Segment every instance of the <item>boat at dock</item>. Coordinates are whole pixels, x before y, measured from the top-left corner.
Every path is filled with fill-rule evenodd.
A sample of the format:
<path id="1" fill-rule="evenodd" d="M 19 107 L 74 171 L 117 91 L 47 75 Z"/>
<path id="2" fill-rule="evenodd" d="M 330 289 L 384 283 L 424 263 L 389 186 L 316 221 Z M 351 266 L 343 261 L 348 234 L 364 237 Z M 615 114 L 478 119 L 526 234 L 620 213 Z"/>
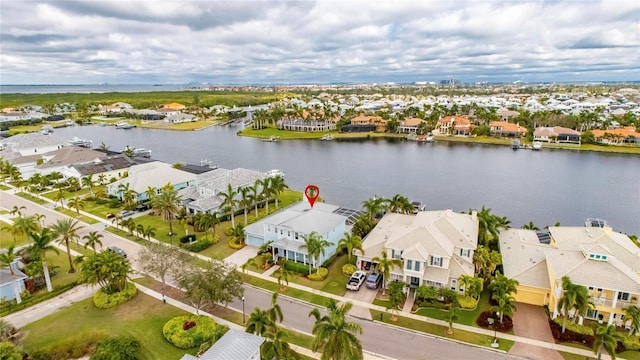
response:
<path id="1" fill-rule="evenodd" d="M 280 141 L 280 136 L 270 136 L 269 138 L 265 138 L 261 139 L 261 141 L 266 142 L 276 142 Z"/>
<path id="2" fill-rule="evenodd" d="M 432 136 L 424 135 L 420 135 L 422 136 L 417 136 L 415 140 L 418 142 L 423 143 L 430 143 L 434 141 L 434 137 Z"/>
<path id="3" fill-rule="evenodd" d="M 511 148 L 514 150 L 518 150 L 520 147 L 520 140 L 518 139 L 513 139 L 511 143 Z"/>
<path id="4" fill-rule="evenodd" d="M 331 141 L 335 139 L 335 136 L 332 134 L 327 134 L 323 136 L 320 139 L 320 141 Z"/>
<path id="5" fill-rule="evenodd" d="M 532 146 L 532 150 L 537 151 L 541 149 L 542 147 L 542 143 L 539 141 L 535 141 Z"/>
<path id="6" fill-rule="evenodd" d="M 91 148 L 92 146 L 92 140 L 82 139 L 81 139 L 77 137 L 74 137 L 68 142 L 72 145 L 87 148 Z"/>
<path id="7" fill-rule="evenodd" d="M 134 148 L 133 151 L 133 156 L 135 157 L 139 157 L 150 158 L 151 156 L 151 150 L 150 150 L 143 148 Z"/>
<path id="8" fill-rule="evenodd" d="M 116 129 L 130 129 L 136 127 L 136 126 L 131 124 L 127 122 L 120 122 L 115 125 Z"/>

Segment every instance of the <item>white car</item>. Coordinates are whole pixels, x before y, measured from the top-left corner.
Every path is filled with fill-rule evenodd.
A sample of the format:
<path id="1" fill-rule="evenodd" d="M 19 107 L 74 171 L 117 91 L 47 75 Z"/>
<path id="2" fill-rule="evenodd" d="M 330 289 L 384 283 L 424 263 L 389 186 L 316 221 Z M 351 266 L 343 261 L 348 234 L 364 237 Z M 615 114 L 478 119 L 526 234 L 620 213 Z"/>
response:
<path id="1" fill-rule="evenodd" d="M 347 290 L 357 291 L 359 290 L 361 286 L 364 282 L 367 276 L 366 272 L 364 271 L 355 271 L 351 276 L 346 286 Z"/>

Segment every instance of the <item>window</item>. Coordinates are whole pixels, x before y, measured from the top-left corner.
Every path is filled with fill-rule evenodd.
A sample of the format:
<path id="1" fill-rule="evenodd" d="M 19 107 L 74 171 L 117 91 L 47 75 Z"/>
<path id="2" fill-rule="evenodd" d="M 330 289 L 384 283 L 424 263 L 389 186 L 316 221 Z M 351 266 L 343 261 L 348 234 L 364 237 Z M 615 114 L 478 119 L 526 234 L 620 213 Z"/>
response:
<path id="1" fill-rule="evenodd" d="M 298 232 L 295 232 L 295 239 L 298 240 L 299 239 L 299 235 Z"/>
<path id="2" fill-rule="evenodd" d="M 284 230 L 280 229 L 280 235 L 283 235 L 283 231 Z"/>
<path id="3" fill-rule="evenodd" d="M 462 249 L 461 247 L 459 254 L 460 256 L 465 257 L 470 257 L 471 250 L 469 249 Z"/>
<path id="4" fill-rule="evenodd" d="M 290 237 L 291 236 L 291 232 L 289 230 L 287 233 L 287 237 Z"/>
<path id="5" fill-rule="evenodd" d="M 415 261 L 414 268 L 415 271 L 420 271 L 420 263 L 419 261 Z"/>
<path id="6" fill-rule="evenodd" d="M 412 268 L 412 260 L 407 260 L 406 270 L 407 268 L 407 270 L 411 270 Z"/>
<path id="7" fill-rule="evenodd" d="M 396 258 L 395 250 L 393 248 L 391 251 L 391 256 L 392 258 Z"/>
<path id="8" fill-rule="evenodd" d="M 431 256 L 430 261 L 431 259 L 430 264 L 431 266 L 440 267 L 442 267 L 442 259 L 441 257 L 437 257 Z"/>
<path id="9" fill-rule="evenodd" d="M 618 294 L 618 300 L 628 301 L 630 297 L 630 294 L 626 292 L 621 292 L 619 293 Z"/>
<path id="10" fill-rule="evenodd" d="M 592 259 L 594 259 L 595 255 L 593 254 L 589 254 L 589 258 Z"/>

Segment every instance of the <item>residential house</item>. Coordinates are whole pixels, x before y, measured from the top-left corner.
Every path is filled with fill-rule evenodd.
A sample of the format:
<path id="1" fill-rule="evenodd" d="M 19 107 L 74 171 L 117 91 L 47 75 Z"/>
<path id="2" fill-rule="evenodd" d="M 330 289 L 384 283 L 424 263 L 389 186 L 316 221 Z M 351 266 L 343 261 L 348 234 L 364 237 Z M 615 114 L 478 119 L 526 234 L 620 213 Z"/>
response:
<path id="1" fill-rule="evenodd" d="M 524 127 L 517 124 L 512 123 L 505 121 L 493 121 L 489 123 L 490 129 L 490 134 L 493 136 L 506 137 L 513 138 L 517 138 L 525 136 L 528 130 Z"/>
<path id="2" fill-rule="evenodd" d="M 402 281 L 413 287 L 424 285 L 440 288 L 444 287 L 463 292 L 458 282 L 458 278 L 463 275 L 473 276 L 475 272 L 473 257 L 477 246 L 478 234 L 478 220 L 475 212 L 470 215 L 453 212 L 452 210 L 440 210 L 438 211 L 421 211 L 414 215 L 387 213 L 363 241 L 364 254 L 354 251 L 357 256 L 356 266 L 363 269 L 377 266 L 373 259 L 385 252 L 389 258 L 402 260 L 402 267 L 395 267 L 390 273 L 390 280 Z"/>
<path id="3" fill-rule="evenodd" d="M 317 120 L 295 119 L 282 119 L 277 121 L 277 125 L 278 129 L 282 130 L 301 131 L 305 132 L 320 131 L 330 131 L 336 129 L 336 123 L 331 120 Z"/>
<path id="4" fill-rule="evenodd" d="M 534 141 L 549 142 L 580 143 L 581 136 L 579 132 L 575 130 L 558 126 L 553 127 L 539 127 L 534 130 Z"/>
<path id="5" fill-rule="evenodd" d="M 379 116 L 366 116 L 362 114 L 358 116 L 351 119 L 350 124 L 342 126 L 342 132 L 368 132 L 373 131 L 384 132 L 386 128 L 387 119 L 386 120 Z"/>
<path id="6" fill-rule="evenodd" d="M 257 180 L 265 179 L 268 175 L 264 173 L 247 169 L 239 168 L 231 170 L 219 168 L 215 168 L 205 172 L 195 175 L 195 181 L 189 186 L 178 192 L 188 212 L 193 214 L 202 212 L 206 212 L 210 213 L 219 211 L 223 200 L 220 194 L 227 192 L 229 184 L 236 193 L 239 188 L 254 185 Z"/>
<path id="7" fill-rule="evenodd" d="M 129 167 L 128 176 L 122 179 L 107 185 L 107 193 L 122 199 L 122 191 L 119 190 L 119 186 L 128 184 L 130 190 L 132 190 L 137 194 L 136 201 L 141 202 L 148 200 L 148 196 L 145 192 L 150 188 L 155 188 L 158 195 L 162 188 L 169 183 L 172 185 L 174 190 L 179 190 L 191 185 L 195 182 L 195 175 L 191 173 L 174 168 L 169 164 L 157 161 L 136 165 Z"/>
<path id="8" fill-rule="evenodd" d="M 34 171 L 44 176 L 54 172 L 62 172 L 63 169 L 69 166 L 76 164 L 91 162 L 105 155 L 101 152 L 83 147 L 73 146 L 68 146 L 41 155 L 41 162 L 35 166 Z M 30 177 L 34 173 L 26 174 L 23 173 L 23 177 L 26 178 Z"/>
<path id="9" fill-rule="evenodd" d="M 0 148 L 5 149 L 2 151 L 11 151 L 20 153 L 23 156 L 46 153 L 55 150 L 59 149 L 65 146 L 65 142 L 57 138 L 50 135 L 45 135 L 38 133 L 28 133 L 26 134 L 18 134 L 4 139 L 0 141 Z"/>
<path id="10" fill-rule="evenodd" d="M 624 307 L 639 304 L 640 292 L 640 249 L 625 235 L 615 231 L 605 224 L 601 227 L 588 225 L 583 227 L 549 227 L 547 232 L 519 229 L 509 229 L 501 232 L 499 238 L 505 276 L 519 281 L 515 297 L 517 301 L 542 306 L 548 304 L 552 317 L 561 316 L 558 301 L 563 297 L 562 278 L 566 276 L 575 284 L 585 286 L 588 290 L 594 307 L 588 310 L 585 317 L 603 323 L 623 326 Z"/>
<path id="11" fill-rule="evenodd" d="M 73 164 L 62 169 L 61 172 L 66 178 L 74 177 L 79 179 L 86 176 L 93 175 L 94 180 L 97 181 L 100 175 L 104 175 L 108 182 L 111 178 L 118 179 L 125 175 L 128 171 L 129 168 L 137 164 L 134 160 L 123 154 L 107 155 L 102 154 L 102 156 L 90 162 L 80 163 Z"/>
<path id="12" fill-rule="evenodd" d="M 307 201 L 302 201 L 268 216 L 246 227 L 245 232 L 246 236 L 245 241 L 247 245 L 260 246 L 272 240 L 271 247 L 274 258 L 283 257 L 289 260 L 307 264 L 314 264 L 314 259 L 309 258 L 306 248 L 301 248 L 304 243 L 303 236 L 309 235 L 311 232 L 315 232 L 324 239 L 332 244 L 325 249 L 325 254 L 320 256 L 319 261 L 316 265 L 321 264 L 335 253 L 339 240 L 343 237 L 345 232 L 349 230 L 347 224 L 348 217 L 342 214 L 342 210 L 339 206 L 316 202 L 312 209 Z"/>
<path id="13" fill-rule="evenodd" d="M 507 121 L 512 118 L 514 118 L 520 115 L 521 114 L 517 111 L 510 110 L 503 108 L 501 108 L 496 111 L 496 114 L 500 117 L 502 121 Z M 515 104 L 511 104 L 511 106 L 515 106 Z M 517 106 L 519 106 L 519 103 L 517 103 Z"/>
<path id="14" fill-rule="evenodd" d="M 157 110 L 157 113 L 161 115 L 166 117 L 174 115 L 178 115 L 182 112 L 180 110 L 172 108 L 161 108 Z"/>
<path id="15" fill-rule="evenodd" d="M 422 119 L 416 118 L 409 118 L 411 119 L 406 119 L 401 121 L 397 131 L 399 133 L 416 134 L 418 131 L 422 123 L 426 124 L 426 121 Z"/>
<path id="16" fill-rule="evenodd" d="M 439 135 L 467 136 L 471 135 L 472 126 L 471 121 L 467 118 L 462 117 L 458 116 L 446 116 L 438 121 L 437 131 Z"/>
<path id="17" fill-rule="evenodd" d="M 163 109 L 171 109 L 179 111 L 186 109 L 186 106 L 182 104 L 173 102 L 174 103 L 164 104 L 160 107 Z"/>
<path id="18" fill-rule="evenodd" d="M 25 280 L 29 277 L 17 268 L 17 263 L 19 262 L 15 262 L 10 265 L 13 269 L 14 274 L 12 277 L 9 267 L 0 268 L 0 300 L 8 301 L 16 299 L 16 291 L 21 294 L 25 289 Z"/>
<path id="19" fill-rule="evenodd" d="M 184 355 L 180 360 L 261 360 L 261 356 L 260 352 L 261 346 L 265 341 L 263 337 L 232 328 L 227 331 L 224 336 L 215 342 L 208 350 L 198 357 L 188 354 Z"/>
<path id="20" fill-rule="evenodd" d="M 629 127 L 615 129 L 601 130 L 590 130 L 593 134 L 595 139 L 598 143 L 605 144 L 625 144 L 640 145 L 640 135 L 635 128 L 636 127 Z"/>
<path id="21" fill-rule="evenodd" d="M 193 122 L 197 121 L 197 119 L 194 115 L 190 114 L 176 113 L 178 114 L 173 114 L 169 115 L 164 118 L 164 122 L 172 123 L 175 124 L 189 122 Z"/>

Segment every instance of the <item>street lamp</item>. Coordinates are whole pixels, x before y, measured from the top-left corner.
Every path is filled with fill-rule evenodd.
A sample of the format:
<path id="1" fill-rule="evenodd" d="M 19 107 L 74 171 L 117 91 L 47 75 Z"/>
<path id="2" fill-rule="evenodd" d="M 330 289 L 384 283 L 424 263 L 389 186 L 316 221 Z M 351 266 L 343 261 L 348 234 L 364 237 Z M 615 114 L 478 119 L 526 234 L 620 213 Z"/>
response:
<path id="1" fill-rule="evenodd" d="M 243 324 L 245 324 L 245 298 L 243 295 L 242 300 L 242 308 L 243 320 Z"/>

